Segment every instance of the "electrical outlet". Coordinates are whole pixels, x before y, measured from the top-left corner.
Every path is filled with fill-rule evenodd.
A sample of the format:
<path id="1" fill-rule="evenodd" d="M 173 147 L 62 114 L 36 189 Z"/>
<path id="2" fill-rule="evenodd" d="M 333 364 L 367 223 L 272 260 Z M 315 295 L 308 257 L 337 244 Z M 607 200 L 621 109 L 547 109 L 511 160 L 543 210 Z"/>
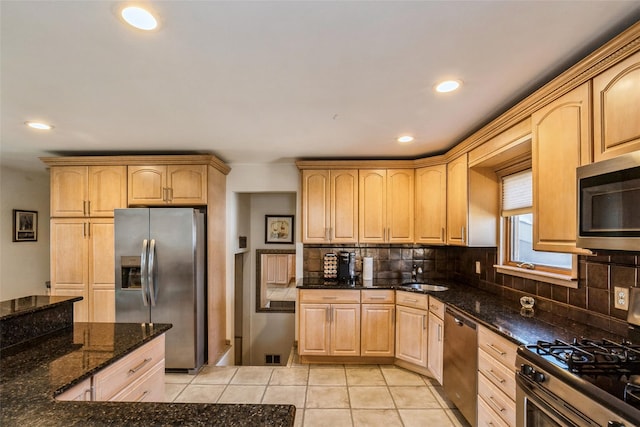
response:
<path id="1" fill-rule="evenodd" d="M 629 298 L 629 289 L 621 287 L 614 287 L 614 307 L 617 309 L 628 310 Z"/>
<path id="2" fill-rule="evenodd" d="M 477 274 L 481 274 L 481 265 L 480 261 L 476 261 L 475 264 L 475 273 Z"/>

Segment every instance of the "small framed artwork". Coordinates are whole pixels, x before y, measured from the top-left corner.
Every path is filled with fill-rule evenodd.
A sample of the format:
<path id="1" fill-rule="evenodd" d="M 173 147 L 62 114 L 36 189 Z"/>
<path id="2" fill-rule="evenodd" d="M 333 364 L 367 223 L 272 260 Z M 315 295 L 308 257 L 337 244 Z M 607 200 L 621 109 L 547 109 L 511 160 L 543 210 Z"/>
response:
<path id="1" fill-rule="evenodd" d="M 294 215 L 265 215 L 265 243 L 267 244 L 271 243 L 282 244 L 294 244 Z"/>
<path id="2" fill-rule="evenodd" d="M 38 211 L 30 211 L 13 209 L 13 241 L 16 242 L 37 241 L 38 215 Z"/>

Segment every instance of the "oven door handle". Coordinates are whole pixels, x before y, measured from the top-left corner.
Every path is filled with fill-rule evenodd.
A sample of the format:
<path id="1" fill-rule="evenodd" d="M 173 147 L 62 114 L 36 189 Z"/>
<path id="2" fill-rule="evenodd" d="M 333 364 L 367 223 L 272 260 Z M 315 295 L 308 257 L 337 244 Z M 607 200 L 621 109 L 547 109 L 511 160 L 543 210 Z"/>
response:
<path id="1" fill-rule="evenodd" d="M 526 396 L 540 406 L 543 406 L 545 411 L 557 417 L 568 426 L 574 427 L 587 426 L 600 427 L 600 425 L 573 407 L 533 381 L 520 373 L 516 374 L 516 381 L 517 387 L 521 388 Z M 577 424 L 569 419 L 556 408 L 560 408 L 570 412 L 586 424 Z"/>

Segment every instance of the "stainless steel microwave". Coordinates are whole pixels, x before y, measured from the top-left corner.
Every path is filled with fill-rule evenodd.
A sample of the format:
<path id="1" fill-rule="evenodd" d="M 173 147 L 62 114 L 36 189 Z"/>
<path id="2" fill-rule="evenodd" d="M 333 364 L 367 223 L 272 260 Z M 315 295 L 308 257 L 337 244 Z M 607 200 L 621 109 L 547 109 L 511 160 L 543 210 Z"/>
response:
<path id="1" fill-rule="evenodd" d="M 578 222 L 577 233 L 577 247 L 591 249 L 602 249 L 632 251 L 640 251 L 640 150 L 631 153 L 577 168 L 577 218 Z"/>

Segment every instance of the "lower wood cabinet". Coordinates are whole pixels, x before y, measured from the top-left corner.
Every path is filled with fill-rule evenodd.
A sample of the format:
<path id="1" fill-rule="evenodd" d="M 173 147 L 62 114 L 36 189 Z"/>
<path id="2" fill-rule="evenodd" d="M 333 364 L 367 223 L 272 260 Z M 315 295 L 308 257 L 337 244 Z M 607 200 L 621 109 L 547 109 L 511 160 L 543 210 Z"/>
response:
<path id="1" fill-rule="evenodd" d="M 299 294 L 299 355 L 304 356 L 360 356 L 360 291 L 354 290 L 301 290 Z"/>
<path id="2" fill-rule="evenodd" d="M 428 331 L 427 327 L 428 319 L 428 311 L 402 306 L 397 306 L 396 339 L 396 358 L 402 360 L 406 361 L 421 367 L 427 368 L 427 359 Z"/>
<path id="3" fill-rule="evenodd" d="M 443 370 L 444 336 L 444 304 L 440 301 L 430 296 L 429 299 L 428 337 L 428 345 L 427 366 L 429 370 L 438 383 L 442 385 Z"/>
<path id="4" fill-rule="evenodd" d="M 98 372 L 94 375 L 56 397 L 57 400 L 78 401 L 137 401 L 164 402 L 165 346 L 165 338 L 163 334 Z"/>
<path id="5" fill-rule="evenodd" d="M 393 290 L 362 290 L 361 321 L 361 356 L 393 357 L 395 353 L 395 296 Z"/>
<path id="6" fill-rule="evenodd" d="M 516 371 L 515 360 L 517 345 L 481 326 L 478 327 L 478 425 L 486 425 L 493 421 L 493 425 L 504 426 L 516 426 L 516 406 L 515 402 L 516 386 Z"/>

